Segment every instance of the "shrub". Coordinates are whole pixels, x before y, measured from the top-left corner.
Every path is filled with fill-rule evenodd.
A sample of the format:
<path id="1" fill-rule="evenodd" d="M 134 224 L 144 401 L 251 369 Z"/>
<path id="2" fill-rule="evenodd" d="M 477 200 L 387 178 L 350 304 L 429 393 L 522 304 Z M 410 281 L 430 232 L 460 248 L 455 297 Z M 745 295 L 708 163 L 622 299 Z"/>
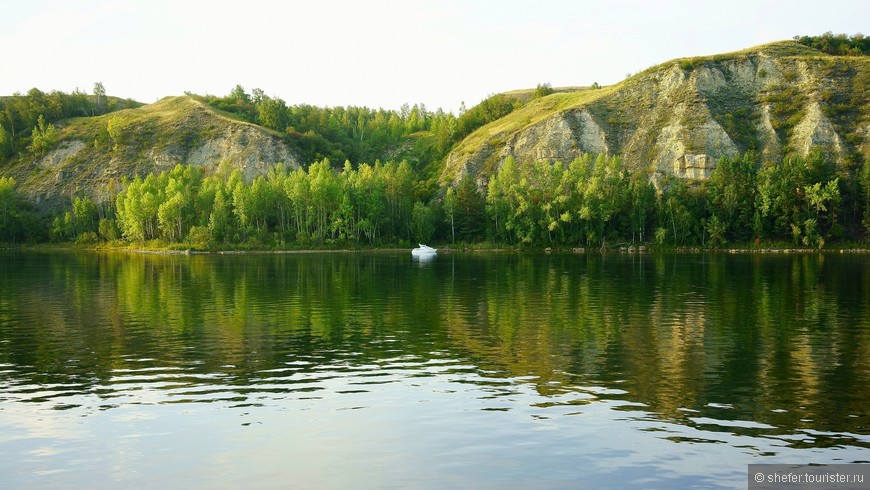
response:
<path id="1" fill-rule="evenodd" d="M 95 232 L 89 231 L 83 233 L 79 235 L 75 242 L 76 244 L 81 245 L 89 245 L 97 243 L 99 240 L 99 238 Z"/>
<path id="2" fill-rule="evenodd" d="M 549 95 L 555 92 L 554 91 L 550 83 L 537 84 L 535 91 L 533 93 L 532 98 L 535 99 Z"/>
<path id="3" fill-rule="evenodd" d="M 207 226 L 194 226 L 190 228 L 188 235 L 188 242 L 193 246 L 197 248 L 207 248 L 210 240 L 210 234 Z"/>

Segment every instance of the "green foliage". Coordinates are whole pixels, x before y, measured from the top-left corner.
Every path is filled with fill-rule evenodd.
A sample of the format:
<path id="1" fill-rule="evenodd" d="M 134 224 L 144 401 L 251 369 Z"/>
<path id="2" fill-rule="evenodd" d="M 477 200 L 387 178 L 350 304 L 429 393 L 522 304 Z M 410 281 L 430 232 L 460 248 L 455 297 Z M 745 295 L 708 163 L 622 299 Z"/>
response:
<path id="1" fill-rule="evenodd" d="M 601 155 L 583 155 L 568 163 L 540 161 L 522 165 L 508 157 L 482 191 L 468 174 L 454 187 L 447 187 L 440 201 L 408 162 L 346 165 L 339 171 L 326 159 L 296 170 L 277 167 L 249 182 L 239 170 L 205 176 L 195 167 L 178 165 L 172 170 L 124 182 L 114 201 L 114 215 L 87 197 L 74 197 L 69 208 L 53 219 L 50 232 L 52 239 L 86 244 L 101 240 L 151 241 L 203 248 L 234 246 L 249 248 L 329 246 L 340 244 L 385 245 L 441 240 L 471 243 L 487 238 L 497 243 L 556 246 L 561 245 L 610 246 L 620 243 L 645 243 L 650 235 L 659 244 L 675 246 L 719 245 L 757 240 L 792 240 L 798 245 L 820 248 L 845 236 L 861 237 L 845 223 L 845 188 L 856 216 L 867 221 L 870 192 L 870 162 L 855 176 L 840 169 L 822 152 L 814 151 L 807 157 L 788 157 L 783 162 L 758 165 L 755 153 L 722 159 L 708 181 L 691 183 L 671 176 L 660 179 L 658 193 L 646 175 L 629 173 L 618 158 Z M 17 241 L 40 236 L 39 224 L 23 206 L 12 179 L 0 177 L 0 240 Z"/>
<path id="2" fill-rule="evenodd" d="M 800 122 L 804 115 L 806 103 L 806 96 L 797 83 L 787 83 L 770 87 L 763 97 L 763 102 L 771 104 L 771 123 L 781 141 L 787 141 L 791 134 L 792 129 Z M 788 72 L 783 75 L 787 79 L 790 72 Z"/>
<path id="3" fill-rule="evenodd" d="M 43 154 L 57 143 L 60 137 L 59 132 L 53 124 L 49 123 L 47 124 L 43 115 L 39 115 L 37 125 L 33 130 L 31 139 L 31 143 L 27 148 L 32 154 L 37 155 Z"/>
<path id="4" fill-rule="evenodd" d="M 834 35 L 831 30 L 819 36 L 795 36 L 794 40 L 830 55 L 843 56 L 857 56 L 870 55 L 870 39 L 860 33 L 850 36 L 843 34 Z"/>
<path id="5" fill-rule="evenodd" d="M 209 248 L 211 237 L 208 227 L 204 226 L 194 226 L 189 229 L 188 241 L 191 245 L 199 249 L 204 249 Z"/>
<path id="6" fill-rule="evenodd" d="M 469 243 L 482 239 L 482 225 L 484 217 L 484 200 L 479 191 L 476 183 L 470 175 L 465 174 L 458 184 L 456 194 L 456 215 L 458 223 L 458 233 L 460 240 Z"/>
<path id="7" fill-rule="evenodd" d="M 679 64 L 681 69 L 685 71 L 691 71 L 694 67 L 694 61 L 690 59 L 682 59 L 684 60 L 680 60 Z"/>
<path id="8" fill-rule="evenodd" d="M 96 115 L 105 114 L 107 100 L 106 99 L 106 91 L 104 86 L 101 81 L 94 84 L 93 95 L 93 102 L 94 110 L 93 114 Z"/>
<path id="9" fill-rule="evenodd" d="M 121 238 L 121 234 L 114 219 L 103 218 L 99 220 L 98 229 L 99 236 L 106 241 L 115 241 Z"/>
<path id="10" fill-rule="evenodd" d="M 616 157 L 584 155 L 566 166 L 561 163 L 540 161 L 532 165 L 519 166 L 509 157 L 490 180 L 486 200 L 492 235 L 496 240 L 529 244 L 546 244 L 578 243 L 605 245 L 608 239 L 630 236 L 643 237 L 650 222 L 654 200 L 654 190 L 648 179 L 641 176 L 632 178 Z"/>
<path id="11" fill-rule="evenodd" d="M 841 213 L 840 179 L 834 176 L 834 166 L 821 152 L 812 152 L 808 158 L 793 157 L 785 159 L 781 164 L 767 163 L 759 169 L 757 188 L 758 196 L 757 209 L 763 221 L 762 227 L 765 235 L 777 239 L 790 237 L 797 243 L 821 248 L 839 226 L 837 221 Z"/>
<path id="12" fill-rule="evenodd" d="M 667 228 L 663 227 L 659 227 L 655 229 L 655 242 L 660 245 L 664 245 L 666 243 L 667 239 L 668 232 Z"/>
<path id="13" fill-rule="evenodd" d="M 865 232 L 870 236 L 870 159 L 865 160 L 860 173 L 859 182 L 860 195 L 857 201 L 864 205 L 863 206 L 862 224 Z"/>
<path id="14" fill-rule="evenodd" d="M 755 109 L 751 106 L 729 110 L 717 119 L 721 124 L 723 128 L 726 132 L 739 147 L 745 151 L 755 151 L 758 147 L 756 124 L 758 117 Z"/>
<path id="15" fill-rule="evenodd" d="M 88 243 L 96 242 L 99 229 L 99 210 L 89 196 L 75 197 L 72 201 L 72 206 L 54 218 L 51 225 L 50 234 L 51 238 L 56 241 L 74 241 L 78 243 L 83 234 L 89 234 L 84 240 Z"/>
<path id="16" fill-rule="evenodd" d="M 75 239 L 75 243 L 79 245 L 90 245 L 95 244 L 99 242 L 99 238 L 96 232 L 89 231 L 81 234 Z"/>
<path id="17" fill-rule="evenodd" d="M 704 240 L 705 232 L 702 221 L 706 211 L 706 202 L 705 189 L 701 187 L 689 187 L 684 180 L 674 178 L 667 178 L 663 183 L 664 188 L 657 201 L 657 208 L 658 222 L 668 229 L 671 244 L 677 246 L 692 244 L 701 244 Z"/>
<path id="18" fill-rule="evenodd" d="M 434 233 L 435 229 L 433 218 L 433 213 L 431 209 L 420 201 L 416 201 L 413 207 L 412 214 L 412 233 L 416 240 L 423 243 L 429 242 Z"/>
<path id="19" fill-rule="evenodd" d="M 0 177 L 0 241 L 13 241 L 15 232 L 15 222 L 17 217 L 18 197 L 16 191 L 16 181 L 10 177 Z"/>
<path id="20" fill-rule="evenodd" d="M 533 99 L 541 98 L 554 93 L 554 89 L 552 87 L 550 83 L 544 83 L 542 84 L 538 84 L 532 94 Z"/>
<path id="21" fill-rule="evenodd" d="M 452 243 L 455 243 L 455 219 L 458 203 L 455 191 L 453 187 L 448 187 L 446 191 L 443 204 L 443 208 L 447 218 L 449 219 L 451 234 L 450 238 Z M 508 160 L 512 160 L 510 156 Z"/>
<path id="22" fill-rule="evenodd" d="M 410 159 L 441 160 L 461 136 L 457 130 L 457 121 L 454 116 L 439 109 L 434 112 L 428 111 L 424 104 L 405 105 L 398 111 L 360 107 L 339 107 L 325 108 L 304 104 L 288 107 L 282 99 L 266 96 L 261 89 L 254 89 L 254 96 L 249 95 L 243 87 L 237 85 L 230 94 L 224 97 L 207 96 L 203 99 L 211 106 L 233 114 L 248 122 L 258 124 L 283 134 L 289 144 L 294 146 L 302 161 L 311 162 L 326 159 L 339 163 L 348 160 L 355 164 L 373 161 L 404 146 L 408 138 L 420 132 L 427 132 L 435 137 L 435 145 L 419 147 L 413 145 L 408 148 Z M 417 152 L 425 153 L 418 158 Z"/>
<path id="23" fill-rule="evenodd" d="M 96 206 L 90 197 L 77 197 L 73 199 L 73 206 L 72 217 L 73 215 L 72 230 L 73 236 L 76 237 L 84 233 L 91 232 L 96 232 L 98 228 L 98 211 Z"/>
<path id="24" fill-rule="evenodd" d="M 434 233 L 434 214 L 415 191 L 416 174 L 408 162 L 369 165 L 361 164 L 357 170 L 348 163 L 341 172 L 336 172 L 328 160 L 320 160 L 306 169 L 288 170 L 278 167 L 248 183 L 240 171 L 203 177 L 197 168 L 178 165 L 173 170 L 126 182 L 115 200 L 117 221 L 124 238 L 133 242 L 159 239 L 169 243 L 189 243 L 199 248 L 215 245 L 239 244 L 252 247 L 271 247 L 289 243 L 301 246 L 367 242 L 373 244 L 407 242 L 412 234 L 428 238 Z"/>
<path id="25" fill-rule="evenodd" d="M 456 141 L 460 140 L 478 128 L 503 117 L 509 114 L 520 106 L 519 102 L 503 94 L 496 94 L 488 97 L 479 104 L 461 114 L 457 120 L 456 125 Z"/>
<path id="26" fill-rule="evenodd" d="M 709 245 L 715 247 L 726 243 L 726 225 L 714 214 L 710 219 L 706 220 L 704 224 L 706 232 L 709 236 Z"/>
<path id="27" fill-rule="evenodd" d="M 125 136 L 124 131 L 126 124 L 125 120 L 120 115 L 113 115 L 107 123 L 105 133 L 108 137 L 111 143 L 112 147 L 116 150 L 126 142 L 124 136 Z"/>
<path id="28" fill-rule="evenodd" d="M 14 148 L 11 134 L 4 128 L 0 125 L 0 160 L 7 157 L 11 156 Z"/>
<path id="29" fill-rule="evenodd" d="M 68 93 L 57 91 L 46 93 L 34 87 L 25 94 L 0 97 L 0 161 L 11 158 L 25 150 L 38 155 L 46 151 L 58 141 L 60 137 L 55 124 L 63 120 L 75 117 L 92 116 L 141 105 L 132 101 L 108 97 L 102 84 L 98 83 L 95 87 L 94 95 L 89 95 L 78 90 Z"/>
<path id="30" fill-rule="evenodd" d="M 729 240 L 740 241 L 746 241 L 750 239 L 753 232 L 752 223 L 755 207 L 757 171 L 757 165 L 756 154 L 750 152 L 741 157 L 723 157 L 711 175 L 708 187 L 708 194 L 711 208 L 718 225 L 723 226 L 722 243 Z"/>

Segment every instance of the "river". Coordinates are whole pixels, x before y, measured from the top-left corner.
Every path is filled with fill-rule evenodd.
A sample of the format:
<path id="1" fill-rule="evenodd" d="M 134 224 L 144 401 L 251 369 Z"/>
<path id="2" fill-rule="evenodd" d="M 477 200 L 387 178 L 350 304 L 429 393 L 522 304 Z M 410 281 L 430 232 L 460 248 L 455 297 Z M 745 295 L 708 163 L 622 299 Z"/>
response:
<path id="1" fill-rule="evenodd" d="M 423 262 L 406 253 L 372 253 L 178 256 L 56 251 L 0 251 L 0 486 L 7 488 L 230 488 L 746 488 L 747 463 L 870 463 L 870 256 L 830 254 L 775 255 L 677 254 L 442 254 Z"/>

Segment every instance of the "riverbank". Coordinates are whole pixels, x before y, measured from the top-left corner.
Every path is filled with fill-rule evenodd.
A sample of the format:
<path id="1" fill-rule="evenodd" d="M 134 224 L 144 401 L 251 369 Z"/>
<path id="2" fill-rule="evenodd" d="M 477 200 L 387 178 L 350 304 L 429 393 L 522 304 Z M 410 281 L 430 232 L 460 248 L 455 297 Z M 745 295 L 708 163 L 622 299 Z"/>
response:
<path id="1" fill-rule="evenodd" d="M 756 247 L 713 248 L 693 247 L 667 247 L 651 245 L 608 247 L 526 247 L 494 246 L 490 244 L 451 246 L 436 247 L 439 254 L 460 253 L 565 253 L 581 254 L 602 253 L 637 254 L 671 253 L 684 254 L 714 253 L 719 254 L 813 254 L 817 253 L 834 254 L 870 254 L 870 247 L 859 245 L 847 247 L 822 249 L 766 246 Z M 193 248 L 182 248 L 177 245 L 165 247 L 151 245 L 139 246 L 114 244 L 88 245 L 69 243 L 65 244 L 50 244 L 0 245 L 0 250 L 52 250 L 65 251 L 78 250 L 163 255 L 258 255 L 301 254 L 370 253 L 409 253 L 412 247 L 332 248 L 284 249 L 273 250 L 261 249 L 249 249 L 205 250 Z"/>

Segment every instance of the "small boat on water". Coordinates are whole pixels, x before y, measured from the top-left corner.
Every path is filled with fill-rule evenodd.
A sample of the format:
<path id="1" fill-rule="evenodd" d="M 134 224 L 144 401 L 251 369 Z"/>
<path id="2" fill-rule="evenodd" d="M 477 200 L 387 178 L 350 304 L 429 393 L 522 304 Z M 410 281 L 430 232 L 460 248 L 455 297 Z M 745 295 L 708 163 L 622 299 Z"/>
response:
<path id="1" fill-rule="evenodd" d="M 428 245 L 419 244 L 419 247 L 412 249 L 411 253 L 415 256 L 425 256 L 434 255 L 437 253 L 437 249 L 427 246 Z"/>

